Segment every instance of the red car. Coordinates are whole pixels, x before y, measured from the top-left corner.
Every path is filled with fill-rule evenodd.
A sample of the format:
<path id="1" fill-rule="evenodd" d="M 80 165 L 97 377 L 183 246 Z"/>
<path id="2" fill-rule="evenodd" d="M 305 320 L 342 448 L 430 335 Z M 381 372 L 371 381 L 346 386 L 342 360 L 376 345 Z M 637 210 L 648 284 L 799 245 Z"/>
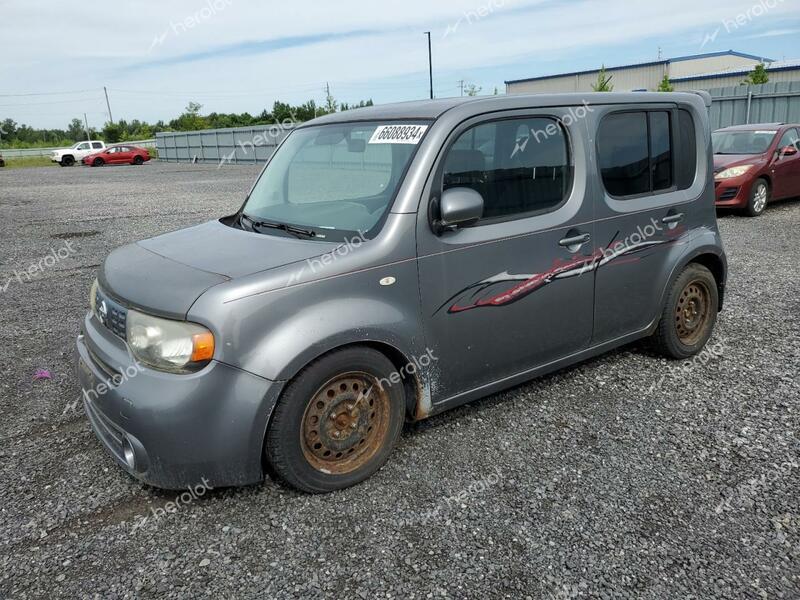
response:
<path id="1" fill-rule="evenodd" d="M 83 160 L 83 164 L 93 166 L 102 166 L 106 164 L 129 164 L 140 165 L 150 160 L 149 152 L 145 149 L 133 146 L 118 145 L 105 148 L 103 151 L 86 156 Z"/>
<path id="2" fill-rule="evenodd" d="M 761 215 L 769 201 L 800 196 L 800 125 L 774 124 L 758 124 L 728 127 L 714 132 L 712 136 L 714 155 L 716 202 L 717 207 L 744 209 L 751 216 Z"/>

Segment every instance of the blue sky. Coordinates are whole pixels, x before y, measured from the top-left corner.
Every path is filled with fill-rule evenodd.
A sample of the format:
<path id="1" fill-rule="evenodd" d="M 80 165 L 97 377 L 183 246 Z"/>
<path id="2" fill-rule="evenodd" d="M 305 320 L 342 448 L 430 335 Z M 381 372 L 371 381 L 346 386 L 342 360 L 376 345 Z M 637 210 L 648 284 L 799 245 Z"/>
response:
<path id="1" fill-rule="evenodd" d="M 426 29 L 432 32 L 436 96 L 458 96 L 460 79 L 478 85 L 484 94 L 503 89 L 505 80 L 654 60 L 661 49 L 664 58 L 731 49 L 774 59 L 800 59 L 800 0 L 675 0 L 659 3 L 635 3 L 628 0 L 414 0 L 395 3 L 364 2 L 359 0 L 272 2 L 249 0 L 196 0 L 57 3 L 41 0 L 3 2 L 0 25 L 0 116 L 35 126 L 60 127 L 86 112 L 92 126 L 100 127 L 108 119 L 102 87 L 107 85 L 115 118 L 154 120 L 176 117 L 190 100 L 203 104 L 203 111 L 258 113 L 276 100 L 297 103 L 312 99 L 322 103 L 327 82 L 337 100 L 351 102 L 371 98 L 378 103 L 424 98 L 428 95 Z"/>

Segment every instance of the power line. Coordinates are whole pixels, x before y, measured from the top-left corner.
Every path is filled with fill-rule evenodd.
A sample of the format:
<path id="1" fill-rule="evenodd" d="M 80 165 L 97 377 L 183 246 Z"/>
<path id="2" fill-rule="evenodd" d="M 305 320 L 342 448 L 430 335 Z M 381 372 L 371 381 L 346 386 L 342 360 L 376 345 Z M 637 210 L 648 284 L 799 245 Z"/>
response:
<path id="1" fill-rule="evenodd" d="M 85 90 L 81 90 L 60 92 L 46 92 L 30 93 L 8 94 L 0 94 L 0 97 L 25 97 L 38 96 L 61 95 L 66 95 L 84 93 L 94 92 L 101 91 L 98 89 L 89 89 Z"/>
<path id="2" fill-rule="evenodd" d="M 64 100 L 50 101 L 30 103 L 30 102 L 23 103 L 1 104 L 0 103 L 0 107 L 23 107 L 40 106 L 56 104 L 63 104 L 85 102 L 87 101 L 98 100 L 98 98 L 92 97 L 88 97 L 86 98 L 81 98 L 68 100 Z"/>

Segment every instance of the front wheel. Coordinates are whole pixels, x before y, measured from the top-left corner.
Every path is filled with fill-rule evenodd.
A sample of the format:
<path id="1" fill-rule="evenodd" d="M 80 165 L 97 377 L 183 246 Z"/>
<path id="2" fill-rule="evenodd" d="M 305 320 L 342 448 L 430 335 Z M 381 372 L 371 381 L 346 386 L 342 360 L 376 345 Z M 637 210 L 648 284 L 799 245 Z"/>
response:
<path id="1" fill-rule="evenodd" d="M 99 167 L 104 165 L 104 161 L 102 159 L 98 158 L 97 158 L 93 161 L 92 165 L 96 167 Z"/>
<path id="2" fill-rule="evenodd" d="M 704 266 L 693 262 L 686 267 L 673 284 L 668 294 L 658 327 L 653 336 L 653 342 L 656 350 L 667 357 L 682 360 L 690 357 L 700 352 L 711 337 L 717 318 L 719 303 L 718 289 L 713 274 Z"/>
<path id="3" fill-rule="evenodd" d="M 133 164 L 138 166 L 143 164 L 144 161 L 142 157 L 137 155 L 138 156 L 135 156 L 133 160 Z"/>
<path id="4" fill-rule="evenodd" d="M 70 167 L 74 165 L 75 161 L 73 156 L 63 156 L 60 162 L 61 166 L 66 167 Z"/>
<path id="5" fill-rule="evenodd" d="M 759 177 L 753 185 L 748 203 L 746 209 L 747 214 L 751 217 L 756 217 L 761 215 L 764 211 L 768 203 L 770 190 L 769 189 L 769 185 L 765 179 Z"/>
<path id="6" fill-rule="evenodd" d="M 297 489 L 312 493 L 324 493 L 352 486 L 370 477 L 384 465 L 401 433 L 405 411 L 405 395 L 402 381 L 397 381 L 395 366 L 383 354 L 368 348 L 354 347 L 333 352 L 312 363 L 289 385 L 276 405 L 266 438 L 265 451 L 267 460 L 278 476 Z"/>

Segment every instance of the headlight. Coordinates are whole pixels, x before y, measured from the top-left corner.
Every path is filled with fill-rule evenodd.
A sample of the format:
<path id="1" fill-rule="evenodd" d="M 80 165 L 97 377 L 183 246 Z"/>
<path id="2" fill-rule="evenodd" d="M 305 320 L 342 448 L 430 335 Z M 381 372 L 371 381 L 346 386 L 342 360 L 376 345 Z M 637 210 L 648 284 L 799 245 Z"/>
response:
<path id="1" fill-rule="evenodd" d="M 743 175 L 753 168 L 754 165 L 742 165 L 740 166 L 732 167 L 724 170 L 715 176 L 715 180 L 721 180 L 733 178 Z"/>
<path id="2" fill-rule="evenodd" d="M 89 302 L 92 315 L 96 315 L 96 303 L 97 295 L 99 284 L 97 279 L 95 279 L 91 287 L 90 291 L 90 295 Z"/>
<path id="3" fill-rule="evenodd" d="M 130 309 L 127 314 L 127 340 L 135 357 L 141 362 L 158 370 L 180 373 L 197 370 L 209 362 L 213 358 L 215 345 L 213 334 L 206 328 L 196 324 L 159 318 L 141 313 Z"/>

